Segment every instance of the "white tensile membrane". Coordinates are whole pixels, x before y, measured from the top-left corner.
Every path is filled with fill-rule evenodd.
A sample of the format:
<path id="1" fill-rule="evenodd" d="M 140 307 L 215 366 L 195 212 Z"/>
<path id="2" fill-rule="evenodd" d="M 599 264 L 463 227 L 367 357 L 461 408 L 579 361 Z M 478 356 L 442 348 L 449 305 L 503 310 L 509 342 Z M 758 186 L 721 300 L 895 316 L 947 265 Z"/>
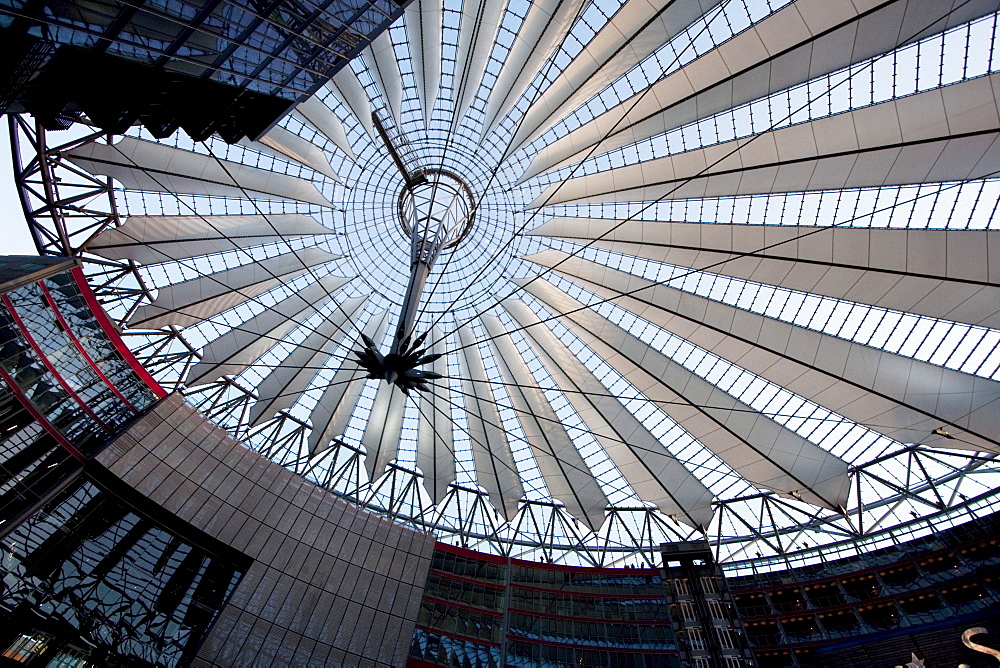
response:
<path id="1" fill-rule="evenodd" d="M 87 250 L 109 262 L 135 263 L 151 295 L 123 318 L 134 331 L 177 328 L 201 343 L 182 378 L 193 395 L 223 378 L 250 389 L 241 423 L 251 441 L 293 425 L 302 443 L 259 448 L 324 485 L 437 530 L 443 539 L 530 558 L 554 554 L 567 563 L 615 563 L 635 552 L 653 560 L 658 541 L 708 536 L 723 561 L 788 554 L 830 543 L 864 550 L 919 516 L 952 522 L 997 486 L 991 458 L 1000 451 L 1000 239 L 993 219 L 1000 165 L 1000 54 L 993 55 L 999 2 L 776 2 L 539 0 L 530 4 L 415 0 L 392 28 L 263 138 L 237 146 L 131 136 L 74 148 L 63 157 L 80 169 L 117 180 L 122 225 L 96 235 Z M 419 500 L 397 498 L 399 475 L 419 477 Z"/>

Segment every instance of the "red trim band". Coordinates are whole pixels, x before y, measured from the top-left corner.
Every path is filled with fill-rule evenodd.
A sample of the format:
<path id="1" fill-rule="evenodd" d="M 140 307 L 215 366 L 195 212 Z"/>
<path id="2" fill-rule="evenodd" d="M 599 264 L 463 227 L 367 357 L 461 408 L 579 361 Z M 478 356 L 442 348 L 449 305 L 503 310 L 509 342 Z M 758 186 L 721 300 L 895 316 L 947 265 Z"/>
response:
<path id="1" fill-rule="evenodd" d="M 87 362 L 95 373 L 121 401 L 125 403 L 133 413 L 138 413 L 138 411 L 99 368 L 70 327 L 58 308 L 56 301 L 42 281 L 39 281 L 38 284 L 46 298 L 47 302 L 66 333 L 77 349 Z"/>
<path id="2" fill-rule="evenodd" d="M 675 647 L 671 649 L 659 648 L 630 648 L 604 645 L 584 644 L 575 644 L 566 642 L 550 641 L 515 635 L 508 633 L 505 639 L 508 643 L 512 641 L 528 644 L 559 647 L 608 653 L 613 655 L 619 653 L 665 655 L 675 655 L 679 653 L 679 649 Z"/>
<path id="3" fill-rule="evenodd" d="M 63 448 L 69 452 L 72 456 L 80 461 L 86 461 L 84 455 L 72 445 L 30 401 L 6 370 L 0 367 L 0 376 L 9 386 L 24 407 Z"/>
<path id="4" fill-rule="evenodd" d="M 52 373 L 59 383 L 90 417 L 96 421 L 106 432 L 111 433 L 111 429 L 100 419 L 80 396 L 70 387 L 28 330 L 13 304 L 8 295 L 4 294 L 0 298 L 23 335 L 39 357 L 44 366 Z"/>
<path id="5" fill-rule="evenodd" d="M 90 307 L 96 319 L 114 346 L 133 370 L 150 388 L 158 398 L 166 397 L 167 393 L 142 365 L 124 342 L 118 330 L 109 318 L 90 287 L 82 270 L 78 267 L 71 270 L 73 276 L 82 296 Z"/>
<path id="6" fill-rule="evenodd" d="M 665 601 L 665 593 L 658 593 L 664 590 L 654 589 L 655 595 L 653 593 L 641 595 L 637 594 L 613 594 L 588 591 L 577 591 L 569 589 L 562 589 L 558 588 L 560 585 L 554 583 L 546 586 L 540 583 L 531 584 L 511 583 L 510 588 L 517 589 L 541 592 L 566 596 L 574 596 L 584 598 L 603 598 L 615 600 L 626 600 L 658 598 L 663 597 Z"/>
<path id="7" fill-rule="evenodd" d="M 550 564 L 483 553 L 441 542 L 436 542 L 435 550 L 466 557 L 489 563 L 518 565 L 538 570 L 561 571 L 581 573 L 592 573 L 614 575 L 660 575 L 660 570 L 656 568 L 622 568 L 575 566 L 559 564 Z"/>
<path id="8" fill-rule="evenodd" d="M 438 604 L 445 607 L 458 609 L 476 613 L 491 617 L 503 617 L 505 612 L 492 609 L 482 608 L 455 602 L 432 595 L 425 592 L 422 597 L 422 601 L 426 601 Z"/>
<path id="9" fill-rule="evenodd" d="M 612 619 L 572 616 L 553 614 L 528 610 L 522 608 L 508 607 L 509 612 L 521 614 L 529 617 L 593 623 L 597 624 L 620 625 L 636 625 L 646 627 L 653 627 L 670 626 L 674 623 L 670 619 L 650 620 L 634 620 Z M 666 605 L 665 601 L 662 602 Z"/>
<path id="10" fill-rule="evenodd" d="M 458 575 L 450 572 L 435 568 L 430 568 L 429 572 L 436 575 L 465 583 L 477 585 L 489 589 L 503 591 L 507 588 L 503 583 L 496 583 L 467 576 Z"/>

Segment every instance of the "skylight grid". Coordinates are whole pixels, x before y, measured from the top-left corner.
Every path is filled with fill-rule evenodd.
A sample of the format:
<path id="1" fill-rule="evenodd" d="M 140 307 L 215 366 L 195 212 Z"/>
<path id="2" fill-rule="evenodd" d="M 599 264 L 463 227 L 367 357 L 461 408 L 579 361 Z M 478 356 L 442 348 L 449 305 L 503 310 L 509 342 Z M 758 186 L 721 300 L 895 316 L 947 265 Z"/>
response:
<path id="1" fill-rule="evenodd" d="M 702 148 L 858 109 L 983 76 L 1000 70 L 1000 46 L 997 42 L 998 14 L 993 14 L 896 50 L 743 105 L 674 129 L 666 133 L 588 159 L 579 167 L 562 167 L 552 178 L 556 179 L 595 173 L 648 160 Z M 953 58 L 946 67 L 944 54 L 957 54 L 966 53 L 963 59 Z M 927 78 L 927 71 L 940 71 L 937 80 Z"/>
<path id="2" fill-rule="evenodd" d="M 690 343 L 682 338 L 672 334 L 612 303 L 604 301 L 593 307 L 596 312 L 650 346 L 757 412 L 763 417 L 782 424 L 828 451 L 850 462 L 858 462 L 865 458 L 875 458 L 889 450 L 898 448 L 899 444 L 861 425 L 857 424 L 742 368 Z M 596 296 L 579 287 L 566 285 L 566 291 L 584 304 L 601 302 Z"/>
<path id="3" fill-rule="evenodd" d="M 578 256 L 660 283 L 745 310 L 889 352 L 987 378 L 1000 379 L 1000 332 L 975 326 L 894 311 L 863 304 L 771 286 L 695 269 L 664 264 L 602 250 L 584 249 Z M 957 342 L 953 348 L 939 346 L 946 336 Z M 991 351 L 984 356 L 970 356 L 971 351 L 984 349 Z"/>
<path id="4" fill-rule="evenodd" d="M 492 395 L 493 399 L 489 401 L 495 405 L 499 414 L 505 437 L 510 447 L 518 473 L 524 486 L 526 496 L 535 500 L 551 500 L 551 496 L 532 453 L 520 421 L 530 417 L 514 410 L 512 401 L 506 387 L 502 385 L 501 374 L 489 346 L 478 345 L 489 380 L 499 380 L 501 383 L 490 383 L 484 388 L 477 384 L 476 392 L 488 397 Z"/>
<path id="5" fill-rule="evenodd" d="M 661 443 L 666 450 L 694 474 L 717 495 L 725 497 L 746 493 L 747 487 L 746 481 L 707 449 L 699 446 L 692 437 L 623 376 L 616 371 L 556 319 L 546 324 L 609 391 L 611 395 L 619 399 Z M 540 311 L 545 308 L 538 305 Z"/>
<path id="6" fill-rule="evenodd" d="M 730 224 L 762 224 L 828 227 L 854 227 L 928 229 L 997 229 L 997 203 L 1000 199 L 1000 181 L 991 179 L 966 182 L 830 191 L 656 202 L 552 207 L 552 212 L 572 216 L 618 219 L 694 222 L 716 222 Z"/>
<path id="7" fill-rule="evenodd" d="M 789 0 L 728 0 L 680 33 L 620 78 L 608 85 L 603 91 L 544 134 L 539 140 L 549 143 L 554 139 L 565 134 L 638 95 L 652 84 L 715 48 L 787 4 Z"/>
<path id="8" fill-rule="evenodd" d="M 557 383 L 548 373 L 524 337 L 520 332 L 512 332 L 512 337 L 518 350 L 563 427 L 611 503 L 638 502 L 639 498 L 597 441 L 594 433 L 588 428 L 563 392 L 557 388 Z M 505 316 L 506 324 L 511 330 L 516 327 L 510 318 Z M 611 438 L 610 434 L 599 433 L 600 436 Z"/>

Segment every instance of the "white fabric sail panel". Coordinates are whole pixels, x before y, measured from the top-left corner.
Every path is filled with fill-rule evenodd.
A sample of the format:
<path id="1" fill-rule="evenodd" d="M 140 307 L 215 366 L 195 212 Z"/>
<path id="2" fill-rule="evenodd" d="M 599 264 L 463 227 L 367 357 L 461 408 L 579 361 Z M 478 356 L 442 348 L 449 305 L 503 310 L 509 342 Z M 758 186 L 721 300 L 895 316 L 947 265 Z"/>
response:
<path id="1" fill-rule="evenodd" d="M 850 483 L 845 462 L 768 417 L 757 412 L 706 380 L 691 372 L 547 282 L 536 280 L 524 289 L 541 300 L 556 313 L 566 313 L 560 319 L 574 334 L 689 433 L 747 480 L 757 485 L 781 493 L 801 496 L 804 500 L 833 509 L 847 506 Z"/>
<path id="2" fill-rule="evenodd" d="M 287 238 L 329 234 L 333 233 L 310 216 L 299 214 L 275 214 L 271 215 L 230 215 L 208 216 L 183 215 L 173 216 L 130 216 L 120 227 L 105 229 L 86 247 L 89 251 L 106 258 L 118 260 L 132 260 L 147 265 L 220 253 L 274 242 L 279 238 Z"/>
<path id="3" fill-rule="evenodd" d="M 341 344 L 352 325 L 352 321 L 365 301 L 365 297 L 349 298 L 325 320 L 311 332 L 278 363 L 271 370 L 261 383 L 254 388 L 259 399 L 250 410 L 249 423 L 255 426 L 279 411 L 293 406 L 312 380 L 327 363 L 333 353 Z"/>
<path id="4" fill-rule="evenodd" d="M 414 0 L 408 4 L 405 10 L 405 22 L 410 48 L 411 59 L 419 101 L 423 114 L 425 129 L 429 126 L 440 85 L 442 65 L 442 44 L 443 0 Z"/>
<path id="5" fill-rule="evenodd" d="M 570 514 L 582 520 L 595 531 L 603 524 L 608 500 L 542 391 L 500 320 L 493 316 L 483 316 L 481 320 L 490 336 L 496 362 L 504 382 L 509 383 L 505 388 L 534 457 L 552 497 L 562 502 Z"/>
<path id="6" fill-rule="evenodd" d="M 328 447 L 332 439 L 344 433 L 365 384 L 367 372 L 361 368 L 353 358 L 348 358 L 339 367 L 329 385 L 325 388 L 310 417 L 313 428 L 308 438 L 310 455 L 316 455 Z M 382 341 L 387 330 L 389 314 L 387 310 L 369 319 L 362 329 L 363 333 L 374 341 Z"/>
<path id="7" fill-rule="evenodd" d="M 285 160 L 291 160 L 337 181 L 343 184 L 343 179 L 334 171 L 328 159 L 321 149 L 311 142 L 298 135 L 280 126 L 275 126 L 257 141 L 247 143 L 249 147 Z"/>
<path id="8" fill-rule="evenodd" d="M 865 150 L 852 154 L 828 156 L 796 162 L 780 163 L 715 173 L 704 177 L 684 175 L 676 179 L 669 175 L 671 166 L 684 166 L 684 159 L 673 165 L 646 163 L 644 169 L 614 174 L 605 171 L 593 179 L 586 177 L 565 182 L 567 186 L 557 191 L 554 186 L 530 204 L 531 208 L 570 202 L 585 204 L 690 199 L 796 192 L 935 183 L 990 178 L 1000 174 L 1000 133 L 991 132 L 982 135 L 921 143 L 907 146 Z M 700 163 L 703 156 L 692 156 Z M 829 132 L 836 132 L 835 128 L 824 128 Z M 647 175 L 652 185 L 645 185 Z"/>
<path id="9" fill-rule="evenodd" d="M 521 27 L 515 36 L 513 44 L 497 80 L 492 87 L 484 119 L 482 135 L 488 134 L 495 126 L 514 106 L 558 45 L 569 31 L 584 4 L 584 0 L 540 0 L 533 3 Z"/>
<path id="10" fill-rule="evenodd" d="M 326 207 L 333 206 L 310 181 L 301 178 L 215 158 L 215 157 L 130 137 L 123 137 L 113 145 L 88 143 L 73 149 L 64 154 L 72 163 L 92 174 L 112 177 L 128 189 L 158 192 L 247 198 L 286 199 Z"/>
<path id="11" fill-rule="evenodd" d="M 1000 383 L 897 355 L 746 311 L 622 272 L 550 250 L 531 257 L 532 261 L 551 268 L 561 261 L 557 270 L 599 296 L 610 299 L 640 317 L 813 402 L 901 443 L 928 443 L 943 447 L 1000 452 Z M 956 438 L 948 440 L 932 433 L 942 427 Z"/>
<path id="12" fill-rule="evenodd" d="M 510 299 L 502 303 L 503 308 L 517 321 L 532 344 L 532 348 L 557 387 L 566 390 L 564 395 L 594 437 L 640 499 L 653 504 L 665 514 L 675 516 L 694 527 L 707 527 L 713 518 L 712 493 L 669 452 L 604 386 L 554 334 L 525 303 Z"/>
<path id="13" fill-rule="evenodd" d="M 400 114 L 403 94 L 402 85 L 402 79 L 389 31 L 387 30 L 378 35 L 363 52 L 363 57 L 376 84 L 383 93 L 388 104 L 390 112 L 397 125 L 400 123 Z"/>
<path id="14" fill-rule="evenodd" d="M 516 514 L 523 489 L 491 390 L 488 378 L 475 335 L 467 326 L 458 329 L 461 348 L 459 352 L 463 377 L 462 382 L 470 442 L 474 460 L 477 483 L 486 490 L 494 507 L 509 520 Z"/>
<path id="15" fill-rule="evenodd" d="M 371 106 L 366 93 L 357 76 L 349 65 L 342 68 L 330 81 L 328 85 L 335 97 L 348 107 L 371 138 L 377 137 L 371 117 Z"/>
<path id="16" fill-rule="evenodd" d="M 996 176 L 1000 171 L 1000 113 L 994 91 L 1000 92 L 1000 75 L 991 75 L 732 141 L 577 178 L 550 187 L 531 206 L 569 202 L 612 202 L 808 191 L 967 180 Z"/>
<path id="17" fill-rule="evenodd" d="M 465 114 L 481 84 L 496 37 L 506 3 L 499 0 L 463 0 L 459 42 L 456 54 L 454 91 L 456 95 L 454 121 L 457 124 Z"/>
<path id="18" fill-rule="evenodd" d="M 129 327 L 157 328 L 170 324 L 181 326 L 193 325 L 256 297 L 284 282 L 289 281 L 312 268 L 335 260 L 339 258 L 317 248 L 309 248 L 292 253 L 287 253 L 174 284 L 158 289 L 156 298 L 151 303 L 140 306 L 129 320 Z"/>
<path id="19" fill-rule="evenodd" d="M 332 276 L 326 276 L 294 293 L 204 346 L 200 360 L 190 370 L 185 381 L 185 385 L 192 386 L 224 376 L 241 373 L 295 328 L 297 324 L 305 321 L 326 304 L 338 290 L 352 279 Z"/>
<path id="20" fill-rule="evenodd" d="M 924 0 L 877 1 L 833 3 L 822 0 L 801 0 L 790 4 L 653 85 L 545 147 L 521 177 L 522 181 L 544 172 L 580 160 L 596 145 L 594 156 L 622 147 L 828 74 L 1000 9 L 1000 0 L 974 0 L 970 2 L 928 2 Z"/>
<path id="21" fill-rule="evenodd" d="M 527 112 L 512 143 L 513 147 L 518 148 L 531 141 L 579 106 L 585 103 L 685 29 L 696 20 L 720 4 L 722 0 L 628 0 L 586 46 L 580 55 L 572 61 L 542 93 Z"/>
<path id="22" fill-rule="evenodd" d="M 313 95 L 303 102 L 299 103 L 294 109 L 294 113 L 302 117 L 335 145 L 352 161 L 356 159 L 342 123 L 336 115 L 317 95 Z"/>
<path id="23" fill-rule="evenodd" d="M 990 266 L 991 248 L 1000 250 L 1000 231 L 826 227 L 670 222 L 577 218 L 556 218 L 533 230 L 530 234 L 578 240 L 606 250 L 668 264 L 699 269 L 756 282 L 936 318 L 993 328 L 1000 326 L 1000 268 Z"/>
<path id="24" fill-rule="evenodd" d="M 366 451 L 365 464 L 369 479 L 373 481 L 384 472 L 392 460 L 394 460 L 398 451 L 406 399 L 406 395 L 393 384 L 380 380 L 379 385 L 362 440 L 362 444 Z"/>
<path id="25" fill-rule="evenodd" d="M 449 375 L 447 357 L 442 357 L 430 363 L 430 370 L 442 376 L 442 380 L 431 383 L 433 391 L 419 393 L 420 420 L 418 434 L 416 465 L 422 473 L 432 500 L 436 504 L 444 498 L 450 485 L 456 478 L 453 438 L 454 426 L 451 411 L 452 407 L 446 396 L 449 392 L 447 379 Z M 446 342 L 440 329 L 434 325 L 427 336 L 431 343 L 428 354 L 446 353 Z"/>

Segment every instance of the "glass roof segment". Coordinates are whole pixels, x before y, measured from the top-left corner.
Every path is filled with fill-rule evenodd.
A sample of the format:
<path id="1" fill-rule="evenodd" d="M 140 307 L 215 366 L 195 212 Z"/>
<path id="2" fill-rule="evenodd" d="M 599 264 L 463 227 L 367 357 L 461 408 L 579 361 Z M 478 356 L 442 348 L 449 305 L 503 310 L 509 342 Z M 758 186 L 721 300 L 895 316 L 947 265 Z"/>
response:
<path id="1" fill-rule="evenodd" d="M 60 158 L 80 172 L 114 180 L 115 217 L 81 249 L 96 290 L 150 370 L 253 448 L 324 486 L 473 549 L 572 563 L 619 563 L 642 555 L 653 564 L 661 541 L 707 535 L 723 561 L 813 559 L 818 545 L 846 553 L 990 511 L 1000 481 L 994 457 L 1000 452 L 1000 288 L 996 207 L 1000 186 L 1000 110 L 992 90 L 999 2 L 936 3 L 890 0 L 866 11 L 824 3 L 690 0 L 643 2 L 416 0 L 397 23 L 311 99 L 255 143 L 153 139 L 143 130 L 66 147 Z M 353 353 L 363 333 L 385 354 L 393 345 L 396 323 L 409 313 L 438 379 L 409 395 L 361 370 Z M 443 221 L 450 230 L 413 309 L 405 310 L 414 231 Z"/>

